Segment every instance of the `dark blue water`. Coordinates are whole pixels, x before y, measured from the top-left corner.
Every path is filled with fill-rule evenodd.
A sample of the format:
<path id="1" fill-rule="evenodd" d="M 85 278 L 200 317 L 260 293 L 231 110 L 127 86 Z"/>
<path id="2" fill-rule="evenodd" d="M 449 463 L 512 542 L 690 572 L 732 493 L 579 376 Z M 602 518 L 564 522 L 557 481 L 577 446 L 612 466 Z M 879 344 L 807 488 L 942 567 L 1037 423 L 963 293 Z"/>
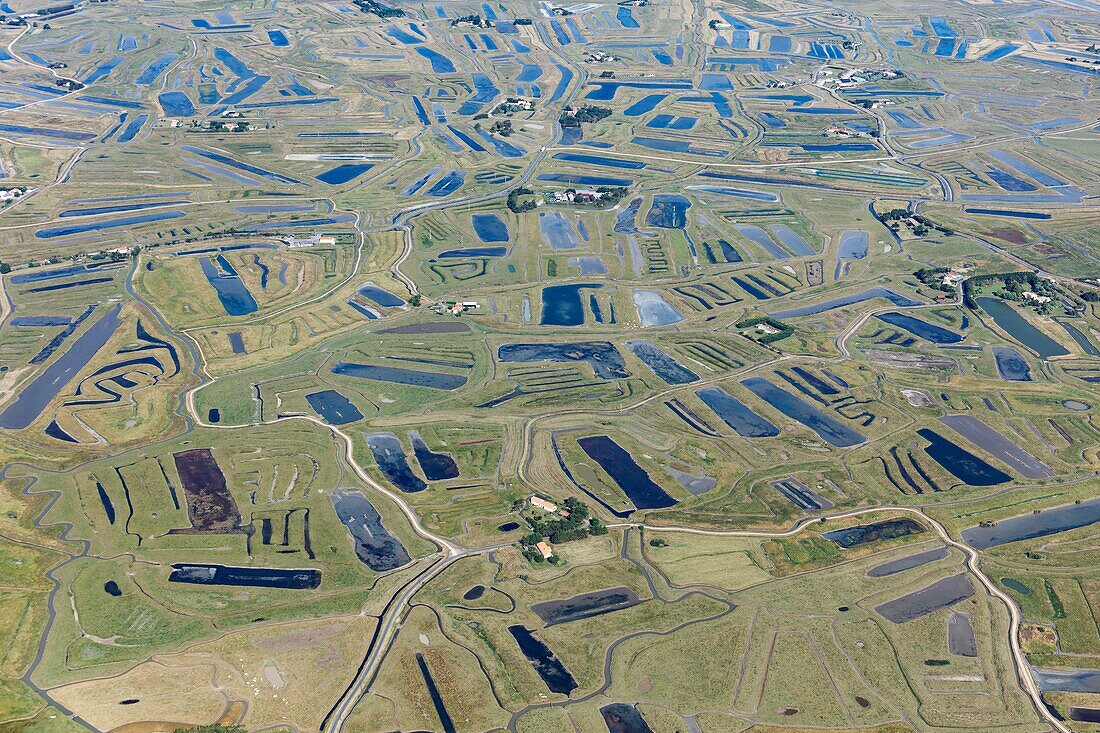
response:
<path id="1" fill-rule="evenodd" d="M 239 332 L 229 332 L 227 335 L 231 348 L 233 354 L 242 354 L 247 353 L 242 334 Z"/>
<path id="2" fill-rule="evenodd" d="M 656 509 L 672 506 L 678 502 L 652 480 L 646 471 L 636 463 L 631 455 L 607 435 L 585 437 L 578 440 L 578 444 L 586 454 L 600 465 L 639 510 Z"/>
<path id="3" fill-rule="evenodd" d="M 587 288 L 598 288 L 602 285 L 592 283 L 549 286 L 542 289 L 542 308 L 540 320 L 540 325 L 555 326 L 578 326 L 583 324 L 585 319 L 585 312 L 580 291 Z"/>
<path id="4" fill-rule="evenodd" d="M 380 433 L 366 436 L 366 441 L 375 459 L 379 469 L 386 477 L 392 483 L 405 493 L 414 493 L 422 491 L 427 488 L 427 484 L 413 473 L 408 463 L 407 457 L 397 437 L 391 433 Z"/>
<path id="5" fill-rule="evenodd" d="M 923 428 L 917 433 L 931 444 L 924 449 L 929 456 L 960 481 L 972 486 L 988 486 L 997 485 L 1011 480 L 1011 476 L 991 465 L 982 459 L 943 437 L 931 429 Z"/>
<path id="6" fill-rule="evenodd" d="M 105 214 L 179 205 L 189 203 L 185 200 L 172 200 L 168 201 L 158 201 L 139 203 L 121 204 L 65 210 L 59 213 L 59 217 L 64 218 L 84 216 L 92 216 Z"/>
<path id="7" fill-rule="evenodd" d="M 346 527 L 354 542 L 357 557 L 375 572 L 384 572 L 401 567 L 409 563 L 411 558 L 402 543 L 386 529 L 379 514 L 373 505 L 362 492 L 339 489 L 330 494 L 330 500 L 339 519 Z"/>
<path id="8" fill-rule="evenodd" d="M 188 145 L 182 145 L 182 150 L 214 161 L 230 167 L 250 173 L 275 182 L 289 184 L 302 184 L 298 180 L 285 175 L 266 170 L 250 164 L 241 162 L 221 153 L 212 152 Z"/>
<path id="9" fill-rule="evenodd" d="M 289 41 L 282 30 L 271 30 L 267 32 L 269 39 L 273 46 L 278 47 L 285 47 L 289 46 Z"/>
<path id="10" fill-rule="evenodd" d="M 120 324 L 119 313 L 122 305 L 116 304 L 113 308 L 86 330 L 63 355 L 58 358 L 21 391 L 17 399 L 0 414 L 0 427 L 19 431 L 29 426 L 82 368 L 86 366 L 114 333 Z"/>
<path id="11" fill-rule="evenodd" d="M 1002 379 L 1009 381 L 1032 381 L 1030 367 L 1020 353 L 1011 347 L 993 347 L 993 353 L 998 372 Z"/>
<path id="12" fill-rule="evenodd" d="M 363 416 L 356 406 L 342 394 L 334 390 L 326 390 L 305 395 L 306 400 L 315 411 L 331 424 L 342 425 L 360 420 Z"/>
<path id="13" fill-rule="evenodd" d="M 559 160 L 620 169 L 636 170 L 640 170 L 646 167 L 645 162 L 611 158 L 601 155 L 577 153 L 568 153 L 564 152 L 554 154 L 553 157 Z"/>
<path id="14" fill-rule="evenodd" d="M 193 104 L 185 93 L 180 91 L 168 91 L 160 94 L 158 98 L 159 103 L 163 110 L 165 115 L 169 117 L 185 117 L 194 115 L 196 110 Z"/>
<path id="15" fill-rule="evenodd" d="M 332 185 L 338 185 L 346 183 L 362 175 L 374 167 L 374 163 L 347 163 L 338 165 L 316 176 L 316 180 Z"/>
<path id="16" fill-rule="evenodd" d="M 628 179 L 605 176 L 563 173 L 542 173 L 537 176 L 538 180 L 550 182 L 569 183 L 584 186 L 630 187 L 634 181 Z"/>
<path id="17" fill-rule="evenodd" d="M 626 29 L 636 29 L 641 28 L 637 22 L 633 17 L 631 9 L 629 7 L 621 6 L 616 10 L 616 20 Z"/>
<path id="18" fill-rule="evenodd" d="M 1051 213 L 1007 210 L 990 209 L 986 208 L 966 208 L 963 210 L 967 213 L 1008 217 L 1038 220 L 1046 220 L 1051 218 Z"/>
<path id="19" fill-rule="evenodd" d="M 536 671 L 552 692 L 568 695 L 577 687 L 576 681 L 555 654 L 541 641 L 522 625 L 514 625 L 507 628 L 518 644 L 525 657 L 529 660 Z"/>
<path id="20" fill-rule="evenodd" d="M 166 53 L 150 64 L 135 80 L 135 84 L 140 85 L 151 85 L 155 83 L 167 67 L 178 58 L 178 55 L 173 53 Z"/>
<path id="21" fill-rule="evenodd" d="M 130 121 L 121 134 L 117 137 L 117 142 L 122 143 L 128 142 L 134 138 L 148 119 L 148 115 L 142 114 Z"/>
<path id="22" fill-rule="evenodd" d="M 457 463 L 450 454 L 433 452 L 421 437 L 417 431 L 409 431 L 409 437 L 417 461 L 426 478 L 430 481 L 436 481 L 457 478 L 460 474 Z"/>
<path id="23" fill-rule="evenodd" d="M 683 229 L 686 225 L 686 214 L 692 203 L 684 196 L 677 194 L 656 194 L 653 198 L 652 205 L 647 215 L 647 224 L 657 227 Z"/>
<path id="24" fill-rule="evenodd" d="M 741 381 L 741 384 L 784 415 L 801 423 L 812 430 L 824 440 L 837 447 L 850 447 L 865 442 L 865 438 L 858 432 L 788 392 L 759 377 L 751 377 Z"/>
<path id="25" fill-rule="evenodd" d="M 881 286 L 877 286 L 864 291 L 805 306 L 789 309 L 772 314 L 776 319 L 792 318 L 813 315 L 831 310 L 866 301 L 878 297 L 885 298 L 894 305 L 900 307 L 912 307 L 920 304 L 919 302 Z"/>
<path id="26" fill-rule="evenodd" d="M 219 585 L 249 587 L 265 587 L 287 589 L 314 589 L 320 585 L 322 571 L 313 569 L 296 569 L 292 570 L 272 568 L 230 567 L 218 565 L 174 563 L 168 580 L 172 582 L 211 585 Z"/>
<path id="27" fill-rule="evenodd" d="M 477 257 L 497 257 L 504 256 L 508 250 L 504 247 L 470 247 L 444 251 L 437 256 L 442 259 L 454 258 Z"/>
<path id="28" fill-rule="evenodd" d="M 877 318 L 885 322 L 903 329 L 919 337 L 936 344 L 952 344 L 962 341 L 962 336 L 949 330 L 909 315 L 897 312 L 890 312 L 876 315 Z"/>
<path id="29" fill-rule="evenodd" d="M 35 232 L 35 238 L 51 238 L 67 236 L 89 232 L 94 232 L 132 226 L 138 224 L 177 218 L 185 216 L 184 212 L 174 211 L 166 212 L 153 212 L 145 214 L 108 220 L 41 229 Z"/>
<path id="30" fill-rule="evenodd" d="M 436 372 L 427 372 L 387 366 L 379 366 L 346 362 L 338 362 L 331 370 L 334 374 L 366 379 L 444 390 L 452 390 L 463 386 L 467 381 L 466 377 Z"/>
<path id="31" fill-rule="evenodd" d="M 464 184 L 466 173 L 461 171 L 451 171 L 434 184 L 427 192 L 427 195 L 435 197 L 445 197 L 458 190 Z"/>
<path id="32" fill-rule="evenodd" d="M 1092 498 L 1077 504 L 1066 505 L 997 521 L 994 525 L 989 527 L 975 526 L 962 531 L 962 538 L 975 549 L 982 550 L 1008 543 L 1047 536 L 1100 522 L 1100 498 Z"/>
<path id="33" fill-rule="evenodd" d="M 475 214 L 471 216 L 472 224 L 475 233 L 481 241 L 486 243 L 505 242 L 509 240 L 508 230 L 503 220 L 497 214 Z"/>
<path id="34" fill-rule="evenodd" d="M 696 395 L 730 427 L 743 437 L 773 437 L 779 434 L 778 428 L 769 421 L 756 413 L 748 407 L 719 387 L 709 387 L 697 391 Z"/>
<path id="35" fill-rule="evenodd" d="M 642 339 L 638 339 L 625 342 L 628 349 L 658 376 L 669 385 L 677 385 L 686 384 L 698 381 L 699 376 L 650 342 Z"/>
<path id="36" fill-rule="evenodd" d="M 246 315 L 257 311 L 259 306 L 249 291 L 234 269 L 223 256 L 219 255 L 216 259 L 217 264 L 208 257 L 200 257 L 199 262 L 203 273 L 209 282 L 216 290 L 219 300 L 229 315 L 234 316 Z"/>
<path id="37" fill-rule="evenodd" d="M 400 307 L 405 305 L 405 301 L 393 294 L 373 284 L 365 284 L 357 290 L 358 294 L 368 299 L 382 307 Z"/>
<path id="38" fill-rule="evenodd" d="M 623 113 L 627 116 L 639 116 L 650 112 L 668 96 L 667 94 L 651 94 L 634 103 L 626 108 Z"/>
<path id="39" fill-rule="evenodd" d="M 591 365 L 596 375 L 603 379 L 618 379 L 630 377 L 622 356 L 610 342 L 572 342 L 570 343 L 532 343 L 502 344 L 498 350 L 498 359 L 502 362 L 536 362 L 540 361 L 567 362 L 583 361 Z"/>

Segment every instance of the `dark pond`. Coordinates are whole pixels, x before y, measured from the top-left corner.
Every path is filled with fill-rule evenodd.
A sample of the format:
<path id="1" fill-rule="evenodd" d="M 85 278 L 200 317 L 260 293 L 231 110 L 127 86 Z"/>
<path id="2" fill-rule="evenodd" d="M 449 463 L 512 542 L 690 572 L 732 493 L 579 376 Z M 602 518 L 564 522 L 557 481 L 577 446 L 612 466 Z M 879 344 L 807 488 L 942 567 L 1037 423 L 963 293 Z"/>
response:
<path id="1" fill-rule="evenodd" d="M 428 59 L 431 65 L 433 72 L 437 74 L 443 74 L 454 73 L 456 69 L 452 61 L 441 53 L 432 49 L 420 46 L 416 49 L 417 53 Z"/>
<path id="2" fill-rule="evenodd" d="M 1012 338 L 1028 347 L 1042 359 L 1069 354 L 1068 350 L 1034 326 L 1017 310 L 998 298 L 986 296 L 975 299 L 979 306 L 992 317 L 997 326 L 1009 334 Z"/>
<path id="3" fill-rule="evenodd" d="M 421 491 L 427 488 L 427 484 L 412 472 L 405 453 L 397 437 L 391 433 L 380 433 L 366 436 L 366 442 L 371 450 L 381 472 L 395 485 L 402 491 L 406 493 L 413 493 Z"/>
<path id="4" fill-rule="evenodd" d="M 210 257 L 201 257 L 199 261 L 203 274 L 215 289 L 219 300 L 227 313 L 232 316 L 238 316 L 253 313 L 259 309 L 257 303 L 233 267 L 224 256 L 220 255 L 216 258 L 217 265 Z"/>
<path id="5" fill-rule="evenodd" d="M 957 343 L 962 340 L 962 336 L 949 330 L 909 315 L 897 312 L 890 312 L 875 315 L 880 320 L 903 329 L 919 337 L 936 344 L 948 344 Z"/>
<path id="6" fill-rule="evenodd" d="M 513 531 L 520 528 L 520 524 L 516 522 L 508 522 L 498 526 L 498 531 L 504 532 L 508 532 Z"/>
<path id="7" fill-rule="evenodd" d="M 540 319 L 540 325 L 560 326 L 576 326 L 583 325 L 585 318 L 585 311 L 580 291 L 584 289 L 599 288 L 603 286 L 593 283 L 558 285 L 544 287 L 542 291 L 542 307 Z"/>
<path id="8" fill-rule="evenodd" d="M 824 440 L 837 447 L 849 447 L 865 442 L 865 438 L 858 432 L 788 392 L 759 377 L 751 377 L 740 382 L 744 386 L 770 405 L 788 417 L 801 423 L 812 430 Z"/>
<path id="9" fill-rule="evenodd" d="M 937 610 L 948 607 L 973 595 L 974 590 L 970 580 L 965 574 L 960 573 L 940 580 L 924 588 L 891 601 L 875 606 L 875 611 L 892 622 L 899 624 L 914 620 Z"/>
<path id="10" fill-rule="evenodd" d="M 368 299 L 382 307 L 400 307 L 405 305 L 405 301 L 399 297 L 373 284 L 368 283 L 358 289 L 358 294 Z"/>
<path id="11" fill-rule="evenodd" d="M 948 617 L 948 645 L 950 653 L 956 656 L 971 657 L 977 657 L 977 643 L 969 615 L 955 611 Z"/>
<path id="12" fill-rule="evenodd" d="M 844 548 L 848 548 L 865 543 L 888 540 L 904 536 L 923 533 L 924 529 L 918 522 L 909 518 L 902 518 L 883 521 L 822 533 L 822 537 L 831 541 Z"/>
<path id="13" fill-rule="evenodd" d="M 306 395 L 306 400 L 315 411 L 331 424 L 342 425 L 362 419 L 362 415 L 358 408 L 343 395 L 335 390 L 326 390 Z"/>
<path id="14" fill-rule="evenodd" d="M 598 463 L 611 477 L 637 508 L 642 510 L 663 508 L 675 505 L 677 502 L 649 477 L 648 473 L 634 461 L 631 455 L 607 435 L 585 437 L 578 440 L 578 444 L 587 455 Z"/>
<path id="15" fill-rule="evenodd" d="M 475 585 L 466 591 L 463 595 L 463 600 L 469 601 L 478 599 L 483 596 L 486 589 L 484 585 Z"/>
<path id="16" fill-rule="evenodd" d="M 535 362 L 539 361 L 568 362 L 584 361 L 591 365 L 597 377 L 605 379 L 615 379 L 626 378 L 630 376 L 622 356 L 614 346 L 608 342 L 569 342 L 567 343 L 537 343 L 503 344 L 498 348 L 498 359 L 503 362 Z"/>
<path id="17" fill-rule="evenodd" d="M 98 495 L 104 510 L 106 516 L 110 524 L 114 524 L 116 515 L 113 503 L 103 486 L 101 482 L 97 481 L 96 483 Z"/>
<path id="18" fill-rule="evenodd" d="M 171 117 L 188 117 L 195 114 L 195 107 L 187 95 L 181 91 L 169 91 L 160 94 L 158 100 L 166 116 Z"/>
<path id="19" fill-rule="evenodd" d="M 576 681 L 555 654 L 540 640 L 533 635 L 528 629 L 521 625 L 514 625 L 507 628 L 516 640 L 522 652 L 552 692 L 568 695 L 577 687 Z"/>
<path id="20" fill-rule="evenodd" d="M 208 410 L 208 422 L 215 424 L 220 423 L 220 410 L 217 408 L 212 408 Z"/>
<path id="21" fill-rule="evenodd" d="M 481 241 L 486 243 L 505 242 L 509 241 L 509 236 L 507 228 L 504 221 L 499 218 L 496 214 L 474 214 L 471 218 L 473 227 L 476 234 Z"/>
<path id="22" fill-rule="evenodd" d="M 354 542 L 357 556 L 374 571 L 383 572 L 401 567 L 410 562 L 410 556 L 400 541 L 386 529 L 377 510 L 362 492 L 339 489 L 331 493 L 330 498 L 339 520 L 345 525 Z"/>
<path id="23" fill-rule="evenodd" d="M 658 227 L 683 229 L 686 224 L 686 213 L 692 203 L 685 197 L 678 194 L 656 194 L 653 198 L 652 205 L 647 216 L 647 224 Z"/>
<path id="24" fill-rule="evenodd" d="M 466 377 L 435 372 L 426 372 L 395 367 L 370 365 L 347 362 L 339 362 L 333 366 L 331 371 L 335 374 L 379 381 L 445 390 L 452 390 L 463 386 L 467 381 Z"/>
<path id="25" fill-rule="evenodd" d="M 1100 498 L 1093 498 L 1078 504 L 1070 504 L 1002 520 L 991 527 L 975 526 L 962 531 L 962 538 L 975 549 L 983 550 L 1003 544 L 1046 536 L 1090 525 L 1100 521 Z"/>
<path id="26" fill-rule="evenodd" d="M 315 176 L 318 181 L 332 185 L 338 185 L 347 183 L 364 174 L 374 167 L 374 163 L 346 163 L 338 165 Z"/>
<path id="27" fill-rule="evenodd" d="M 608 729 L 608 733 L 653 733 L 651 729 L 635 705 L 620 703 L 611 703 L 600 708 L 600 712 Z M 629 12 L 629 8 L 619 8 L 625 10 Z"/>
<path id="28" fill-rule="evenodd" d="M 92 360 L 95 355 L 110 338 L 121 323 L 119 316 L 121 305 L 117 303 L 112 309 L 86 330 L 63 355 L 59 357 L 20 393 L 17 399 L 0 414 L 0 427 L 13 430 L 22 430 L 30 425 L 78 372 Z"/>
<path id="29" fill-rule="evenodd" d="M 72 235 L 131 226 L 139 224 L 183 217 L 186 213 L 177 211 L 169 211 L 165 212 L 155 212 L 107 220 L 40 229 L 35 232 L 35 238 L 47 238 L 64 237 Z"/>
<path id="30" fill-rule="evenodd" d="M 970 441 L 1011 467 L 1026 478 L 1036 479 L 1049 478 L 1055 474 L 1052 470 L 1033 456 L 977 418 L 969 415 L 949 415 L 939 418 L 942 422 Z"/>
<path id="31" fill-rule="evenodd" d="M 242 354 L 247 353 L 243 340 L 243 335 L 239 332 L 229 332 L 227 335 L 231 348 L 233 354 Z"/>
<path id="32" fill-rule="evenodd" d="M 447 250 L 437 256 L 442 259 L 474 257 L 500 257 L 505 255 L 507 251 L 506 247 L 500 246 L 495 247 L 476 247 Z"/>
<path id="33" fill-rule="evenodd" d="M 566 153 L 556 153 L 553 157 L 558 160 L 569 162 L 628 170 L 637 170 L 644 169 L 647 165 L 643 162 L 623 159 L 613 158 L 607 156 L 581 153 Z"/>
<path id="34" fill-rule="evenodd" d="M 409 436 L 417 461 L 426 478 L 430 481 L 446 480 L 458 477 L 460 472 L 456 462 L 449 454 L 432 452 L 417 431 L 410 431 Z"/>
<path id="35" fill-rule="evenodd" d="M 752 410 L 720 387 L 709 387 L 697 391 L 696 395 L 730 427 L 743 437 L 773 437 L 779 434 L 778 428 L 769 421 Z"/>
<path id="36" fill-rule="evenodd" d="M 108 594 L 114 597 L 118 597 L 122 595 L 122 593 L 118 585 L 115 581 L 111 580 L 105 583 L 104 587 L 104 591 Z"/>
<path id="37" fill-rule="evenodd" d="M 867 574 L 870 577 L 885 577 L 940 560 L 947 557 L 949 551 L 947 547 L 941 547 L 918 553 L 887 562 L 870 569 Z"/>
<path id="38" fill-rule="evenodd" d="M 698 375 L 682 365 L 676 360 L 647 340 L 637 339 L 625 342 L 628 349 L 658 376 L 669 385 L 677 385 L 686 384 L 698 381 Z"/>
<path id="39" fill-rule="evenodd" d="M 882 286 L 875 286 L 864 291 L 840 297 L 814 304 L 794 308 L 772 314 L 777 319 L 791 318 L 812 315 L 866 301 L 878 297 L 884 298 L 896 306 L 901 307 L 912 307 L 920 304 L 919 302 Z"/>
<path id="40" fill-rule="evenodd" d="M 941 436 L 931 429 L 921 428 L 917 433 L 931 444 L 923 450 L 946 470 L 961 481 L 972 486 L 990 486 L 1010 481 L 1012 477 L 991 465 L 982 459 Z"/>
<path id="41" fill-rule="evenodd" d="M 289 589 L 313 589 L 319 587 L 322 573 L 318 569 L 291 569 L 234 567 L 217 565 L 174 563 L 168 580 L 172 582 L 195 584 L 253 587 L 265 587 Z"/>
<path id="42" fill-rule="evenodd" d="M 577 595 L 566 599 L 552 600 L 534 604 L 530 608 L 549 626 L 584 619 L 635 606 L 642 602 L 631 588 L 617 587 Z"/>
<path id="43" fill-rule="evenodd" d="M 415 656 L 427 688 L 434 707 L 440 720 L 441 726 L 444 733 L 455 733 L 456 729 L 452 719 L 449 714 L 446 708 L 440 692 L 431 674 L 424 656 L 421 652 L 417 652 Z"/>
<path id="44" fill-rule="evenodd" d="M 1100 723 L 1100 709 L 1071 706 L 1068 711 L 1068 716 L 1071 721 L 1094 723 Z"/>
<path id="45" fill-rule="evenodd" d="M 992 350 L 999 375 L 1006 381 L 1032 381 L 1030 367 L 1027 362 L 1018 351 L 1010 347 L 994 346 Z"/>

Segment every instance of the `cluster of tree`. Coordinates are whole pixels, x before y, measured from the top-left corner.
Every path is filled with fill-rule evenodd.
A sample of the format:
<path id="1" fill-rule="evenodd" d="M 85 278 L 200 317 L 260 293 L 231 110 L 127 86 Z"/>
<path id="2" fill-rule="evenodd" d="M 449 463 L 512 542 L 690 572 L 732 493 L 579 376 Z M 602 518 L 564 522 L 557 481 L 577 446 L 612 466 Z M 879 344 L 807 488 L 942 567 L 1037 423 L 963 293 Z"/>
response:
<path id="1" fill-rule="evenodd" d="M 535 209 L 537 205 L 534 199 L 520 200 L 524 196 L 532 196 L 534 192 L 530 189 L 526 187 L 519 187 L 509 192 L 507 199 L 507 206 L 513 213 L 523 213 Z"/>
<path id="2" fill-rule="evenodd" d="M 770 317 L 765 316 L 747 319 L 736 324 L 736 328 L 741 329 L 743 333 L 745 329 L 754 329 L 759 325 L 764 325 L 773 330 L 773 332 L 758 332 L 748 337 L 762 344 L 770 344 L 786 338 L 794 333 L 794 327 L 783 322 Z"/>
<path id="3" fill-rule="evenodd" d="M 512 135 L 514 131 L 512 121 L 505 119 L 503 120 L 496 120 L 490 128 L 490 133 L 499 135 L 503 137 L 508 137 Z"/>
<path id="4" fill-rule="evenodd" d="M 532 514 L 525 519 L 532 531 L 520 540 L 520 547 L 524 555 L 535 562 L 542 562 L 544 558 L 536 546 L 540 541 L 547 540 L 554 545 L 584 539 L 590 536 L 606 535 L 608 531 L 607 527 L 599 518 L 590 515 L 589 509 L 585 503 L 573 497 L 569 497 L 561 505 L 562 513 L 542 513 Z M 553 556 L 550 561 L 555 561 Z"/>
<path id="5" fill-rule="evenodd" d="M 583 123 L 592 123 L 597 122 L 611 115 L 613 111 L 609 108 L 590 105 L 584 105 L 576 110 L 568 109 L 563 112 L 559 120 L 562 127 L 579 127 Z"/>
<path id="6" fill-rule="evenodd" d="M 1029 271 L 981 275 L 970 278 L 963 283 L 963 292 L 964 304 L 973 311 L 978 307 L 973 294 L 976 289 L 990 283 L 999 281 L 1003 282 L 1004 287 L 993 292 L 994 296 L 1008 300 L 1023 300 L 1022 293 L 1027 292 L 1033 292 L 1040 296 L 1051 297 L 1051 304 L 1057 299 L 1059 292 L 1054 284 L 1040 277 L 1036 273 Z M 1044 304 L 1035 303 L 1036 307 L 1045 313 Z"/>
<path id="7" fill-rule="evenodd" d="M 917 236 L 922 236 L 935 229 L 948 236 L 954 235 L 954 230 L 937 223 L 925 216 L 915 213 L 903 208 L 897 208 L 878 216 L 881 222 L 896 233 L 903 222 Z"/>
<path id="8" fill-rule="evenodd" d="M 953 286 L 942 283 L 943 278 L 950 270 L 946 267 L 937 267 L 935 268 L 922 268 L 916 271 L 914 275 L 920 282 L 927 286 L 938 289 L 942 292 L 954 294 L 955 290 Z"/>
<path id="9" fill-rule="evenodd" d="M 379 17 L 383 18 L 394 17 L 400 17 L 405 15 L 404 10 L 388 6 L 376 0 L 353 0 L 354 4 L 361 9 L 362 12 L 374 14 Z"/>
<path id="10" fill-rule="evenodd" d="M 1081 298 L 1087 302 L 1100 302 L 1100 291 L 1090 290 L 1082 293 Z"/>
<path id="11" fill-rule="evenodd" d="M 513 20 L 513 25 L 518 26 L 531 26 L 533 23 L 532 19 L 528 18 L 517 18 Z"/>

